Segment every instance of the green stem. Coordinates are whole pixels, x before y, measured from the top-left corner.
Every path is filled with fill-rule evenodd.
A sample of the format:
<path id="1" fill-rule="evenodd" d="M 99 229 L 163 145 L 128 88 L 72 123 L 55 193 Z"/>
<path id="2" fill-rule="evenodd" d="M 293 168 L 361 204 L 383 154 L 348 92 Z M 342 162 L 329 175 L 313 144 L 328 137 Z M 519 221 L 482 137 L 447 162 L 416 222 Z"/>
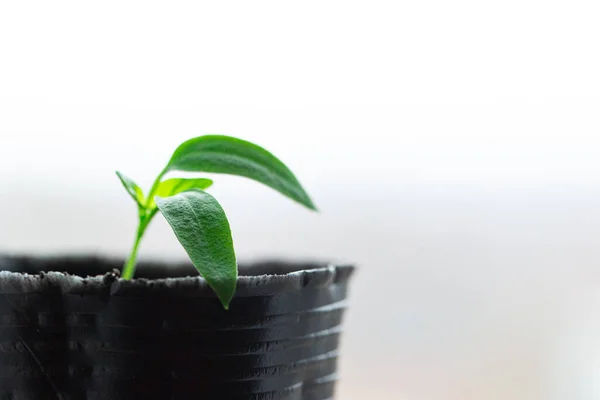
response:
<path id="1" fill-rule="evenodd" d="M 145 207 L 147 208 L 151 202 L 163 176 L 167 173 L 168 167 L 165 167 L 157 177 L 153 183 L 153 184 L 146 199 L 146 202 Z"/>
<path id="2" fill-rule="evenodd" d="M 140 244 L 144 233 L 151 220 L 155 213 L 150 213 L 152 214 L 140 216 L 140 219 L 133 247 L 129 256 L 123 268 L 121 277 L 127 280 L 132 279 L 134 275 L 137 261 L 137 257 Z"/>
<path id="3" fill-rule="evenodd" d="M 139 212 L 140 214 L 138 227 L 134 244 L 129 256 L 124 265 L 121 276 L 124 279 L 129 280 L 133 278 L 135 272 L 139 247 L 144 233 L 149 224 L 158 211 L 155 205 L 151 211 L 149 208 L 151 202 L 163 176 L 167 173 L 169 167 L 165 167 L 157 177 L 154 182 L 144 205 L 139 205 Z"/>

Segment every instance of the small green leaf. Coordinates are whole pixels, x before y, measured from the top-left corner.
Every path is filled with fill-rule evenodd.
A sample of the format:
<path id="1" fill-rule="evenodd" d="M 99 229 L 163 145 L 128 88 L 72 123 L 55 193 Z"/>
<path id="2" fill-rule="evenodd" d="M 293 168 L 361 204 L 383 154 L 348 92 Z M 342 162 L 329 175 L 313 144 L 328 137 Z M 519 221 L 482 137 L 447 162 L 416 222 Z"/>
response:
<path id="1" fill-rule="evenodd" d="M 155 195 L 161 197 L 169 197 L 191 189 L 199 189 L 204 190 L 210 187 L 213 183 L 212 179 L 200 178 L 194 179 L 174 178 L 160 182 L 160 183 L 156 190 Z M 147 208 L 151 210 L 157 207 L 154 199 L 149 199 L 149 203 Z"/>
<path id="2" fill-rule="evenodd" d="M 235 292 L 237 281 L 237 265 L 229 223 L 223 209 L 214 197 L 207 193 L 197 189 L 193 189 L 173 196 L 164 198 L 156 197 L 155 201 L 159 209 L 169 223 L 178 239 L 189 256 L 193 264 L 215 292 L 226 310 L 231 300 Z"/>
<path id="3" fill-rule="evenodd" d="M 124 187 L 133 199 L 138 205 L 139 207 L 144 208 L 143 203 L 144 205 L 145 200 L 143 192 L 139 186 L 132 180 L 118 171 L 116 171 L 116 174 L 120 180 Z"/>
<path id="4" fill-rule="evenodd" d="M 186 141 L 177 148 L 163 173 L 175 170 L 193 172 L 206 172 L 232 174 L 249 178 L 262 183 L 276 190 L 312 210 L 316 210 L 315 205 L 292 172 L 277 158 L 266 150 L 252 143 L 232 137 L 216 135 L 209 135 L 199 137 Z"/>

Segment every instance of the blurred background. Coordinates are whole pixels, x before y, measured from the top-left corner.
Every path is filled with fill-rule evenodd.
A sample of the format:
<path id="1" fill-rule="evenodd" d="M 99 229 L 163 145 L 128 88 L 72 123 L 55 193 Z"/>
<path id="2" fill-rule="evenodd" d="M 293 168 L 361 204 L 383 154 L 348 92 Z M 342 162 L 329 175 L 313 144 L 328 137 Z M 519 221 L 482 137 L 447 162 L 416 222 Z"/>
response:
<path id="1" fill-rule="evenodd" d="M 416 2 L 140 2 L 4 2 L 0 4 L 0 252 L 37 254 L 90 253 L 124 257 L 133 241 L 137 212 L 113 173 L 117 168 L 147 188 L 180 141 L 209 132 L 237 136 L 265 146 L 289 165 L 314 198 L 322 213 L 310 213 L 267 188 L 240 178 L 219 176 L 212 191 L 228 212 L 240 260 L 272 258 L 333 260 L 358 264 L 344 339 L 340 400 L 376 399 L 411 400 L 588 400 L 600 398 L 600 113 L 599 5 L 595 2 L 565 1 L 446 2 L 435 0 Z M 184 252 L 162 218 L 154 220 L 141 249 L 142 258 L 184 259 Z"/>

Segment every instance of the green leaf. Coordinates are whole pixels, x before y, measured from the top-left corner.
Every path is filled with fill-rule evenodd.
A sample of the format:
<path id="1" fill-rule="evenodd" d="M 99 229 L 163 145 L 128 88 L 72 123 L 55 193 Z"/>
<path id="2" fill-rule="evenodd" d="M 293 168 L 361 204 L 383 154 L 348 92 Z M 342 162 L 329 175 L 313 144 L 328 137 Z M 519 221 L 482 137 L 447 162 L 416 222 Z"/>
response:
<path id="1" fill-rule="evenodd" d="M 212 179 L 200 178 L 194 179 L 176 178 L 161 181 L 156 190 L 155 195 L 161 197 L 169 197 L 191 189 L 199 189 L 203 190 L 209 188 L 213 183 Z M 151 210 L 157 207 L 154 199 L 150 199 L 147 208 Z"/>
<path id="2" fill-rule="evenodd" d="M 237 265 L 230 228 L 227 218 L 222 208 L 215 198 L 209 194 L 200 190 L 195 189 L 164 198 L 156 197 L 155 201 L 159 209 L 169 223 L 178 239 L 189 256 L 193 264 L 215 292 L 226 310 L 231 300 L 235 292 L 237 281 Z"/>
<path id="3" fill-rule="evenodd" d="M 140 208 L 143 208 L 145 200 L 143 192 L 141 188 L 132 180 L 118 171 L 116 171 L 116 174 L 127 191 Z"/>
<path id="4" fill-rule="evenodd" d="M 252 143 L 232 137 L 216 135 L 209 135 L 199 137 L 186 141 L 177 148 L 163 173 L 176 170 L 191 172 L 206 172 L 232 174 L 249 178 L 262 183 L 276 190 L 312 210 L 316 210 L 315 205 L 292 172 L 277 158 L 266 150 Z"/>

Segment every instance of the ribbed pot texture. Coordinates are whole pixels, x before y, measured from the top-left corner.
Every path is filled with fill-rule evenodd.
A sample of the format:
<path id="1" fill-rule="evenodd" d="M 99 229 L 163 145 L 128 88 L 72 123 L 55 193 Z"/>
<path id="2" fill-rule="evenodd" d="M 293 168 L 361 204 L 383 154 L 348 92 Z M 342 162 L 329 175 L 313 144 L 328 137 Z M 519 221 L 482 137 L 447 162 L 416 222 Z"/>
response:
<path id="1" fill-rule="evenodd" d="M 138 268 L 138 278 L 130 281 L 121 280 L 113 269 L 120 269 L 121 262 L 100 258 L 52 258 L 0 257 L 0 399 L 24 400 L 43 399 L 77 400 L 82 399 L 181 399 L 324 400 L 333 398 L 340 336 L 348 282 L 354 267 L 311 263 L 269 262 L 240 267 L 237 292 L 229 311 L 225 311 L 211 290 L 190 264 L 142 263 Z"/>

